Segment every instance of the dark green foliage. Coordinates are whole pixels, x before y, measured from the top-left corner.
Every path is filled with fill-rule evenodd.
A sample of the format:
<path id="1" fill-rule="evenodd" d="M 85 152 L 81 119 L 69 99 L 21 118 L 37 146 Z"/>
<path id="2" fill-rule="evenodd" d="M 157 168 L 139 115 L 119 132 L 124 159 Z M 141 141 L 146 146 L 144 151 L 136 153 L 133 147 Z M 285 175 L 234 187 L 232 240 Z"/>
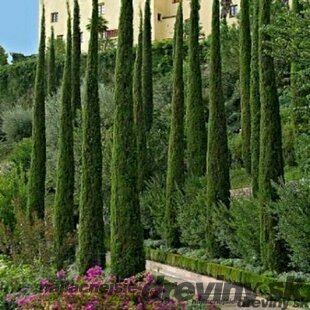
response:
<path id="1" fill-rule="evenodd" d="M 213 210 L 219 202 L 223 202 L 228 208 L 230 195 L 229 160 L 225 111 L 223 93 L 222 89 L 221 60 L 220 22 L 219 9 L 219 0 L 213 0 L 212 23 L 212 35 L 211 44 L 210 67 L 209 111 L 208 138 L 207 169 L 207 195 L 208 217 L 207 227 L 208 231 L 207 236 L 209 255 L 212 256 L 219 254 L 219 246 L 215 244 L 214 230 L 212 228 L 212 218 Z"/>
<path id="2" fill-rule="evenodd" d="M 8 56 L 7 55 L 5 50 L 1 45 L 0 48 L 0 66 L 2 66 L 8 64 L 7 59 Z"/>
<path id="3" fill-rule="evenodd" d="M 206 162 L 207 140 L 206 124 L 204 112 L 204 104 L 202 96 L 202 85 L 200 63 L 199 29 L 199 12 L 200 6 L 198 0 L 191 0 L 190 32 L 189 37 L 189 47 L 188 56 L 189 60 L 187 93 L 186 102 L 186 146 L 187 150 L 186 154 L 187 158 L 187 169 L 190 176 L 203 176 L 206 171 Z"/>
<path id="4" fill-rule="evenodd" d="M 28 211 L 28 217 L 31 219 L 34 212 L 40 219 L 44 219 L 45 199 L 45 188 L 46 166 L 46 145 L 45 122 L 45 46 L 45 11 L 43 7 L 41 25 L 41 29 L 39 51 L 36 74 L 34 99 L 33 114 L 32 141 L 33 140 L 30 171 L 29 176 L 27 209 Z"/>
<path id="5" fill-rule="evenodd" d="M 104 228 L 103 215 L 102 176 L 102 155 L 101 138 L 100 115 L 98 85 L 98 0 L 92 0 L 92 21 L 87 64 L 85 102 L 83 108 L 83 118 L 82 125 L 83 129 L 82 138 L 82 172 L 81 185 L 79 233 L 78 260 L 79 270 L 82 274 L 89 268 L 96 265 L 105 266 Z"/>
<path id="6" fill-rule="evenodd" d="M 257 197 L 258 191 L 258 183 L 259 165 L 260 125 L 260 105 L 259 82 L 259 50 L 258 46 L 259 34 L 259 1 L 255 1 L 252 6 L 253 7 L 252 20 L 252 47 L 251 70 L 250 97 L 251 113 L 251 164 L 252 186 L 252 190 L 254 197 Z"/>
<path id="7" fill-rule="evenodd" d="M 133 6 L 132 1 L 122 0 L 119 24 L 118 48 L 117 53 L 115 77 L 115 109 L 112 158 L 111 171 L 111 272 L 119 278 L 124 278 L 145 270 L 145 262 L 143 246 L 143 231 L 140 219 L 140 213 L 137 184 L 137 170 L 136 139 L 134 129 L 133 102 L 132 83 L 133 57 Z"/>
<path id="8" fill-rule="evenodd" d="M 71 100 L 72 100 L 73 115 L 75 116 L 76 110 L 81 108 L 80 78 L 81 74 L 80 72 L 81 62 L 81 42 L 80 19 L 80 10 L 78 0 L 75 0 L 74 3 L 73 26 L 72 50 L 72 96 Z"/>
<path id="9" fill-rule="evenodd" d="M 274 205 L 275 211 L 278 215 L 279 219 L 279 233 L 288 245 L 290 250 L 290 258 L 294 267 L 304 272 L 310 272 L 310 245 L 309 241 L 310 227 L 310 210 L 309 206 L 310 196 L 310 184 L 309 179 L 295 183 L 291 183 L 279 188 L 279 194 L 280 198 Z"/>
<path id="10" fill-rule="evenodd" d="M 57 177 L 55 203 L 54 209 L 55 245 L 57 270 L 61 270 L 64 266 L 65 260 L 71 260 L 74 256 L 74 249 L 66 243 L 66 239 L 72 234 L 75 228 L 74 221 L 74 163 L 73 136 L 73 110 L 71 104 L 71 86 L 72 88 L 71 67 L 72 39 L 71 30 L 71 16 L 68 8 L 67 34 L 66 51 L 66 55 L 64 73 L 62 85 L 61 113 L 59 139 Z"/>
<path id="11" fill-rule="evenodd" d="M 1 129 L 4 134 L 6 139 L 10 142 L 18 141 L 24 138 L 31 137 L 32 129 L 32 116 L 31 109 L 27 109 L 20 106 L 17 106 L 9 110 L 5 111 L 1 114 L 1 118 L 3 119 Z"/>
<path id="12" fill-rule="evenodd" d="M 144 109 L 145 117 L 145 122 L 146 130 L 148 131 L 151 129 L 153 120 L 153 79 L 152 68 L 153 64 L 152 57 L 152 38 L 151 19 L 151 15 L 150 0 L 146 0 L 145 3 L 144 17 L 143 42 L 142 70 L 142 97 Z"/>
<path id="13" fill-rule="evenodd" d="M 133 94 L 134 114 L 135 132 L 137 143 L 137 152 L 138 174 L 138 190 L 140 193 L 143 189 L 147 171 L 147 158 L 146 141 L 145 118 L 143 106 L 142 95 L 142 82 L 141 78 L 142 68 L 142 52 L 143 48 L 142 44 L 143 26 L 142 16 L 142 12 L 140 12 L 140 31 L 138 39 L 138 43 L 136 53 L 136 58 L 134 67 L 133 86 Z"/>
<path id="14" fill-rule="evenodd" d="M 232 283 L 241 285 L 261 295 L 271 297 L 271 300 L 283 300 L 309 301 L 310 291 L 310 283 L 288 282 L 285 280 L 269 277 L 244 270 L 239 268 L 222 265 L 199 259 L 187 257 L 176 254 L 169 253 L 157 250 L 147 248 L 146 253 L 147 259 L 154 261 L 181 268 L 197 273 L 210 276 L 216 278 Z"/>
<path id="15" fill-rule="evenodd" d="M 206 179 L 204 178 L 193 177 L 186 180 L 184 188 L 184 194 L 179 193 L 177 203 L 178 201 L 178 209 L 177 220 L 180 232 L 180 238 L 183 244 L 195 248 L 199 248 L 206 252 L 205 248 L 206 244 L 206 228 L 207 214 L 206 205 L 207 197 L 206 190 Z"/>
<path id="16" fill-rule="evenodd" d="M 174 39 L 174 54 L 173 77 L 173 85 L 172 110 L 169 141 L 168 150 L 168 158 L 166 188 L 165 222 L 165 241 L 167 247 L 175 247 L 179 245 L 179 233 L 176 220 L 177 212 L 176 204 L 174 198 L 175 192 L 182 188 L 183 186 L 185 174 L 184 155 L 184 92 L 183 69 L 183 13 L 182 4 L 179 4 L 176 20 Z"/>
<path id="17" fill-rule="evenodd" d="M 260 87 L 261 109 L 260 138 L 259 188 L 259 194 L 261 202 L 261 233 L 260 237 L 261 249 L 261 259 L 265 267 L 271 270 L 279 270 L 283 261 L 284 255 L 280 242 L 276 240 L 274 228 L 276 224 L 276 219 L 270 214 L 269 207 L 270 201 L 276 199 L 277 194 L 271 182 L 279 182 L 284 179 L 283 162 L 281 125 L 279 107 L 279 102 L 275 77 L 274 64 L 272 56 L 266 52 L 267 47 L 266 44 L 270 40 L 270 36 L 264 31 L 260 31 L 259 40 L 260 66 Z M 261 29 L 269 25 L 270 21 L 270 12 L 271 0 L 260 0 L 260 7 L 259 24 Z"/>
<path id="18" fill-rule="evenodd" d="M 251 40 L 250 17 L 250 5 L 249 0 L 241 0 L 240 27 L 240 84 L 241 106 L 241 124 L 242 136 L 243 144 L 242 142 L 243 158 L 244 165 L 249 174 L 251 171 L 251 148 L 250 144 L 251 140 L 251 117 L 250 94 L 250 87 L 251 65 Z"/>
<path id="19" fill-rule="evenodd" d="M 49 42 L 48 55 L 49 56 L 48 61 L 48 70 L 47 87 L 47 91 L 49 95 L 53 95 L 56 91 L 57 89 L 56 70 L 55 48 L 55 46 L 54 29 L 52 26 L 51 33 L 51 37 Z"/>
<path id="20" fill-rule="evenodd" d="M 260 246 L 258 241 L 260 232 L 259 226 L 257 220 L 259 217 L 259 203 L 255 200 L 238 197 L 237 199 L 233 199 L 229 211 L 225 206 L 221 205 L 218 209 L 215 221 L 215 227 L 217 234 L 217 239 L 223 244 L 227 245 L 233 258 L 237 257 L 254 266 L 258 265 L 260 261 Z"/>

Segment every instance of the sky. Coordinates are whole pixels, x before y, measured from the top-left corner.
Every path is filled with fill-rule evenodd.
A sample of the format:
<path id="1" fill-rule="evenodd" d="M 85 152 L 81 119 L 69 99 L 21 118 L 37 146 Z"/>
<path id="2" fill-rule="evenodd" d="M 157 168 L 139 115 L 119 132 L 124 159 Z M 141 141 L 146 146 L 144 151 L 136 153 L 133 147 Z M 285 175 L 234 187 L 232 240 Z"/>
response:
<path id="1" fill-rule="evenodd" d="M 14 52 L 21 53 L 27 55 L 33 54 L 37 52 L 38 32 L 38 14 L 39 0 L 0 0 L 0 46 L 4 47 L 7 53 Z"/>

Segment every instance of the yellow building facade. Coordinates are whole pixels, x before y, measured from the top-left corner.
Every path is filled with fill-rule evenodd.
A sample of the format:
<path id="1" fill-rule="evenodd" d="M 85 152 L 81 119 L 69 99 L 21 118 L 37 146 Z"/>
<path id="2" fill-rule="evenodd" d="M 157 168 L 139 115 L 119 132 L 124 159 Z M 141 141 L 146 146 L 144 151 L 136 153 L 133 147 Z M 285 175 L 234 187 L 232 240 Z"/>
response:
<path id="1" fill-rule="evenodd" d="M 153 40 L 162 40 L 174 37 L 173 33 L 176 14 L 179 3 L 179 0 L 151 0 L 152 22 L 152 32 Z M 40 0 L 40 13 L 43 3 L 45 7 L 47 37 L 50 37 L 52 27 L 54 28 L 55 36 L 59 38 L 65 38 L 66 32 L 67 7 L 66 0 Z M 117 33 L 121 0 L 99 0 L 99 14 L 107 20 L 109 30 L 101 36 L 105 38 L 117 39 Z M 86 52 L 88 47 L 89 33 L 87 26 L 90 21 L 92 0 L 79 0 L 81 15 L 82 51 Z M 212 0 L 201 0 L 200 19 L 200 23 L 202 27 L 202 31 L 206 35 L 210 34 L 211 30 Z M 240 0 L 221 0 L 221 14 L 224 14 L 229 24 L 235 23 L 239 8 L 239 4 Z M 134 37 L 136 43 L 138 35 L 140 14 L 140 8 L 143 10 L 145 0 L 134 0 Z M 190 14 L 190 0 L 183 0 L 184 14 L 184 19 L 188 21 Z M 69 0 L 70 8 L 73 8 L 73 0 Z"/>

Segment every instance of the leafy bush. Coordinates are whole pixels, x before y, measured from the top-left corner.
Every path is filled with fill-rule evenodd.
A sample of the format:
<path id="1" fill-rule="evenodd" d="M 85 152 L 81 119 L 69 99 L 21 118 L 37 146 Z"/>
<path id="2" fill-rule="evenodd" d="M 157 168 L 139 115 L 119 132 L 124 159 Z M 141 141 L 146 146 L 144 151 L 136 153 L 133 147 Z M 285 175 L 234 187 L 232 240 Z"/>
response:
<path id="1" fill-rule="evenodd" d="M 187 183 L 184 190 L 185 194 L 179 197 L 178 215 L 177 220 L 180 228 L 181 234 L 181 241 L 186 245 L 193 247 L 205 247 L 206 237 L 207 208 L 206 201 L 206 178 L 191 178 Z"/>
<path id="2" fill-rule="evenodd" d="M 31 137 L 32 131 L 32 114 L 31 109 L 27 109 L 20 106 L 18 106 L 11 109 L 12 110 L 7 110 L 2 113 L 1 117 L 3 121 L 2 126 L 2 130 L 5 134 L 6 138 L 10 141 L 18 141 L 24 138 Z"/>
<path id="3" fill-rule="evenodd" d="M 35 291 L 39 290 L 39 281 L 41 278 L 50 277 L 54 272 L 51 268 L 46 266 L 42 266 L 39 262 L 36 262 L 35 266 L 20 264 L 16 264 L 11 261 L 5 256 L 0 256 L 0 309 L 15 309 L 15 307 L 9 307 L 8 303 L 5 300 L 7 295 L 22 290 L 20 289 Z"/>
<path id="4" fill-rule="evenodd" d="M 290 166 L 295 166 L 296 164 L 295 152 L 294 145 L 294 138 L 295 140 L 294 133 L 294 127 L 292 123 L 289 123 L 285 125 L 284 124 L 282 133 L 283 139 L 283 156 L 285 165 Z"/>
<path id="5" fill-rule="evenodd" d="M 310 232 L 310 181 L 306 179 L 307 180 L 296 182 L 292 182 L 278 188 L 280 199 L 272 206 L 279 219 L 278 227 L 280 236 L 287 244 L 289 246 L 291 262 L 292 266 L 304 272 L 310 272 L 310 244 L 309 240 Z"/>
<path id="6" fill-rule="evenodd" d="M 141 194 L 140 198 L 140 202 L 141 218 L 143 226 L 149 236 L 154 239 L 160 236 L 163 241 L 164 235 L 163 236 L 164 228 L 164 221 L 163 221 L 165 209 L 165 179 L 162 177 L 156 176 L 147 181 L 145 191 Z"/>
<path id="7" fill-rule="evenodd" d="M 13 167 L 8 173 L 0 175 L 0 224 L 4 224 L 6 232 L 14 231 L 16 225 L 15 208 L 25 209 L 26 203 L 26 177 L 24 171 L 18 167 Z M 6 236 L 4 231 L 2 236 L 0 233 L 0 239 Z"/>
<path id="8" fill-rule="evenodd" d="M 22 167 L 24 171 L 28 171 L 29 167 L 30 169 L 31 157 L 32 143 L 30 138 L 26 139 L 24 139 L 14 145 L 14 147 L 10 154 L 8 158 L 8 160 L 12 162 L 18 167 Z"/>
<path id="9" fill-rule="evenodd" d="M 233 199 L 229 210 L 227 210 L 225 206 L 221 206 L 216 210 L 218 211 L 215 218 L 215 228 L 217 231 L 217 235 L 218 241 L 225 245 L 226 244 L 230 250 L 233 256 L 242 258 L 247 262 L 257 266 L 260 256 L 259 251 L 259 226 L 260 228 L 259 219 L 259 205 L 257 201 L 252 199 L 251 200 L 243 199 Z"/>
<path id="10" fill-rule="evenodd" d="M 231 136 L 230 134 L 229 141 L 228 139 L 230 153 L 231 161 L 231 167 L 234 168 L 240 168 L 243 166 L 242 151 L 242 139 L 241 134 L 232 134 Z"/>
<path id="11" fill-rule="evenodd" d="M 299 168 L 302 172 L 304 176 L 309 178 L 310 176 L 310 135 L 308 134 L 301 134 L 297 137 L 296 141 L 297 140 L 295 145 L 296 153 L 296 158 Z"/>

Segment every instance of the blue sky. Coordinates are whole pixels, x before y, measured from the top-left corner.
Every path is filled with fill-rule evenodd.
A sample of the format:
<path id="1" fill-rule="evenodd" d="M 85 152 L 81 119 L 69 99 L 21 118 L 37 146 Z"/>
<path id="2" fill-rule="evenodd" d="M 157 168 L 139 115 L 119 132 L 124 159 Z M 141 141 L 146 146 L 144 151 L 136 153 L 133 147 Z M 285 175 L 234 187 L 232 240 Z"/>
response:
<path id="1" fill-rule="evenodd" d="M 22 53 L 26 55 L 32 54 L 37 52 L 38 32 L 37 28 L 38 26 L 38 0 L 0 0 L 0 45 L 4 47 L 7 52 L 15 52 Z"/>

